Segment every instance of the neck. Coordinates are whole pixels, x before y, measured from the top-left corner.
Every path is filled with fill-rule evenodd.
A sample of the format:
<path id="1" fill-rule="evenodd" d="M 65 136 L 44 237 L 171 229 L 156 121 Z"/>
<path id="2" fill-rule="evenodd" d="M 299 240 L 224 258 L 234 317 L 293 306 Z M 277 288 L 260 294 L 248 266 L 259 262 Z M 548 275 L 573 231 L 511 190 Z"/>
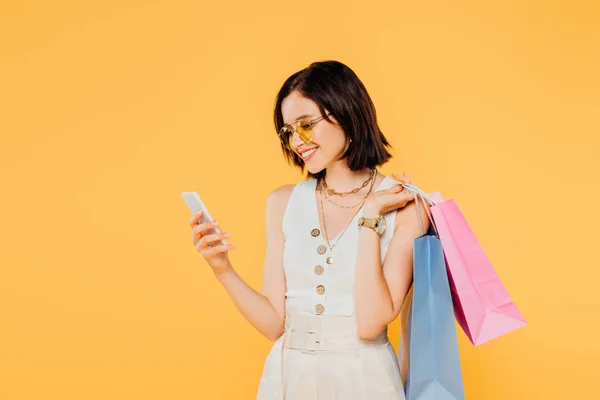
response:
<path id="1" fill-rule="evenodd" d="M 324 178 L 329 188 L 341 192 L 345 192 L 350 191 L 357 187 L 360 187 L 369 176 L 371 171 L 368 167 L 362 170 L 352 171 L 344 164 L 338 163 L 333 165 L 328 166 Z M 375 180 L 377 177 L 377 171 L 375 171 L 374 178 Z"/>

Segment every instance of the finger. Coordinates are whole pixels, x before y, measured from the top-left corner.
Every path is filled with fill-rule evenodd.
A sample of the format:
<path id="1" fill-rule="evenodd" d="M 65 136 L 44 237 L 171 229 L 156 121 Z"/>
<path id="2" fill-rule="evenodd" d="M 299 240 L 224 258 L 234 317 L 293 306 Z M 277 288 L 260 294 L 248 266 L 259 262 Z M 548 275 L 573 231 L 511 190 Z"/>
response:
<path id="1" fill-rule="evenodd" d="M 416 200 L 415 199 L 413 194 L 407 190 L 399 194 L 399 196 L 394 204 L 393 210 L 394 209 L 399 209 L 404 207 L 412 201 Z"/>
<path id="2" fill-rule="evenodd" d="M 205 257 L 211 257 L 216 255 L 220 253 L 226 252 L 233 248 L 235 248 L 235 244 L 221 244 L 216 246 L 208 247 L 201 249 L 200 253 Z"/>
<path id="3" fill-rule="evenodd" d="M 212 246 L 210 243 L 208 243 L 198 241 L 195 245 L 196 245 L 196 248 L 201 254 L 205 249 L 213 247 Z"/>
<path id="4" fill-rule="evenodd" d="M 195 233 L 200 233 L 204 234 L 205 231 L 212 229 L 218 225 L 218 221 L 213 221 L 211 222 L 206 222 L 200 223 L 200 224 L 193 227 L 192 231 Z"/>
<path id="5" fill-rule="evenodd" d="M 414 201 L 414 196 L 408 189 L 400 191 L 396 188 L 401 187 L 401 185 L 396 185 L 386 190 L 391 195 L 389 196 L 386 195 L 381 209 L 381 213 L 384 214 L 387 212 L 405 207 L 409 202 Z"/>
<path id="6" fill-rule="evenodd" d="M 204 236 L 206 235 L 206 232 L 212 229 L 218 225 L 218 222 L 214 221 L 210 222 L 205 222 L 195 226 L 192 229 L 192 241 L 194 245 L 197 245 L 198 241 Z"/>
<path id="7" fill-rule="evenodd" d="M 206 247 L 210 245 L 215 246 L 215 242 L 220 242 L 220 241 L 225 239 L 231 237 L 231 234 L 227 233 L 213 233 L 215 234 L 210 234 L 203 236 L 200 240 L 201 243 L 202 241 L 201 247 Z"/>
<path id="8" fill-rule="evenodd" d="M 404 174 L 392 174 L 392 175 L 394 179 L 402 182 L 407 183 L 411 181 L 410 177 Z"/>
<path id="9" fill-rule="evenodd" d="M 402 183 L 409 183 L 409 179 L 408 179 L 405 177 L 400 175 L 392 174 L 393 179 Z"/>
<path id="10" fill-rule="evenodd" d="M 407 189 L 407 190 L 404 191 L 404 195 L 408 197 L 409 201 L 415 199 L 415 195 L 414 192 L 411 191 Z"/>
<path id="11" fill-rule="evenodd" d="M 403 184 L 397 184 L 391 187 L 386 190 L 387 193 L 394 194 L 402 192 L 404 189 L 405 188 L 401 185 Z"/>
<path id="12" fill-rule="evenodd" d="M 193 227 L 198 223 L 199 218 L 203 215 L 203 211 L 201 210 L 192 216 L 192 217 L 189 221 L 190 226 Z"/>
<path id="13" fill-rule="evenodd" d="M 391 175 L 395 178 L 394 179 L 401 181 L 405 183 L 412 183 L 411 177 L 406 174 L 407 173 L 399 174 L 394 173 Z"/>
<path id="14" fill-rule="evenodd" d="M 213 247 L 213 245 L 209 242 L 198 240 L 195 244 L 196 247 L 199 252 L 202 252 L 204 249 Z"/>
<path id="15" fill-rule="evenodd" d="M 398 197 L 394 197 L 396 198 L 398 203 L 402 204 L 406 201 L 414 200 L 414 192 L 413 192 L 409 189 L 403 189 L 405 190 L 395 193 Z"/>

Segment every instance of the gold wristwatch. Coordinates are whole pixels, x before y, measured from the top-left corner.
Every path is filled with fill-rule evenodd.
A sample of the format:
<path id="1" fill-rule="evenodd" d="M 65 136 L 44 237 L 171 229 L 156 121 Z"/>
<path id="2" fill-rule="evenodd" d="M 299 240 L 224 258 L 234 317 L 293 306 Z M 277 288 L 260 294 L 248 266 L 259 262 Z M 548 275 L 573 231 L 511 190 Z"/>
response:
<path id="1" fill-rule="evenodd" d="M 382 214 L 379 217 L 373 218 L 360 217 L 358 221 L 358 226 L 362 226 L 372 228 L 376 233 L 380 235 L 384 233 L 386 226 L 386 221 Z"/>

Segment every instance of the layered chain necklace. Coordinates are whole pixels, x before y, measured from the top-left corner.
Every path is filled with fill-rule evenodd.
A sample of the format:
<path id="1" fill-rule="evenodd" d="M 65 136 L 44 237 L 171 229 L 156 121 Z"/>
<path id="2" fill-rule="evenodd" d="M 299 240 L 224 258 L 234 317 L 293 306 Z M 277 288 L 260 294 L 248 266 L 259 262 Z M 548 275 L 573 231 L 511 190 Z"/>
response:
<path id="1" fill-rule="evenodd" d="M 376 170 L 372 169 L 369 176 L 365 182 L 364 182 L 360 188 L 356 188 L 351 191 L 347 192 L 338 192 L 332 189 L 328 188 L 323 177 L 323 186 L 326 190 L 329 195 L 335 195 L 343 197 L 349 194 L 355 193 L 359 190 L 363 188 L 372 180 Z M 345 208 L 354 208 L 358 206 L 362 203 L 364 199 L 360 201 L 356 204 L 351 206 L 346 206 L 338 204 L 334 202 L 326 195 L 323 196 L 332 204 L 338 207 Z"/>
<path id="2" fill-rule="evenodd" d="M 345 232 L 352 222 L 354 218 L 361 208 L 358 208 L 342 232 L 340 233 L 338 238 L 334 244 L 330 245 L 327 232 L 325 216 L 323 209 L 323 197 L 325 197 L 323 188 L 327 188 L 323 177 L 319 188 L 321 196 L 320 197 L 320 203 L 321 213 L 323 221 L 324 235 L 326 243 L 329 248 L 329 255 L 326 259 L 327 264 L 332 264 L 333 262 L 332 251 L 335 246 L 341 239 Z M 371 171 L 370 177 L 365 182 L 361 188 L 366 186 L 370 182 L 371 184 L 369 190 L 360 202 L 356 205 L 351 207 L 347 207 L 339 205 L 339 207 L 352 208 L 364 203 L 374 187 L 375 177 L 374 173 L 375 169 Z M 329 193 L 339 193 L 329 189 Z M 359 190 L 355 189 L 354 188 L 353 192 L 355 193 Z M 335 206 L 336 204 L 332 202 Z"/>
<path id="3" fill-rule="evenodd" d="M 370 181 L 375 173 L 376 169 L 374 167 L 370 172 L 370 174 L 368 178 L 363 183 L 361 187 L 353 189 L 352 191 L 346 192 L 338 192 L 333 189 L 328 188 L 324 178 L 322 180 L 322 184 L 323 186 L 326 190 L 329 195 L 347 196 L 347 195 L 356 193 L 357 192 L 366 186 Z"/>

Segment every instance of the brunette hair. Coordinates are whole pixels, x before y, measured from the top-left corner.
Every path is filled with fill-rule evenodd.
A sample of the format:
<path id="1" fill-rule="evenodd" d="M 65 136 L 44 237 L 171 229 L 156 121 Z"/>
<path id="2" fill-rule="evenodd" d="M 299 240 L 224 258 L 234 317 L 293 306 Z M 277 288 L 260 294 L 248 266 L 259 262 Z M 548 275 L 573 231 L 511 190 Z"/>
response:
<path id="1" fill-rule="evenodd" d="M 315 62 L 290 76 L 284 83 L 277 95 L 274 113 L 274 121 L 277 134 L 284 125 L 281 110 L 281 105 L 286 96 L 295 90 L 305 97 L 312 100 L 317 104 L 322 116 L 328 121 L 333 123 L 325 113 L 325 108 L 333 115 L 348 138 L 352 140 L 346 152 L 340 158 L 347 159 L 350 170 L 371 169 L 384 164 L 393 157 L 386 148 L 393 148 L 389 143 L 378 126 L 375 107 L 365 87 L 353 70 L 344 64 L 334 60 Z M 303 160 L 292 150 L 286 148 L 285 144 L 281 142 L 281 148 L 289 164 L 293 164 L 304 171 L 305 167 Z M 307 172 L 307 178 L 320 178 L 324 175 L 325 169 L 315 174 Z"/>

